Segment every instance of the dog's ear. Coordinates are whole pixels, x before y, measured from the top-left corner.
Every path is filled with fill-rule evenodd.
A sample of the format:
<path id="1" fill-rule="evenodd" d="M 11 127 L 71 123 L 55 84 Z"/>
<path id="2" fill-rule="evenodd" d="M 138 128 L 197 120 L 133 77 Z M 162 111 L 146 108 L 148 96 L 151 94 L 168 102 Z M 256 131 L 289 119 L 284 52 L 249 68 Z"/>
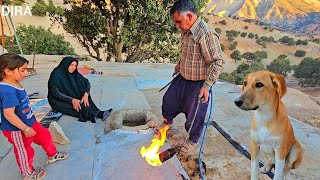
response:
<path id="1" fill-rule="evenodd" d="M 285 79 L 283 75 L 279 75 L 279 74 L 272 73 L 271 75 L 271 79 L 273 83 L 273 84 L 277 91 L 280 98 L 284 96 L 287 91 L 287 89 Z"/>

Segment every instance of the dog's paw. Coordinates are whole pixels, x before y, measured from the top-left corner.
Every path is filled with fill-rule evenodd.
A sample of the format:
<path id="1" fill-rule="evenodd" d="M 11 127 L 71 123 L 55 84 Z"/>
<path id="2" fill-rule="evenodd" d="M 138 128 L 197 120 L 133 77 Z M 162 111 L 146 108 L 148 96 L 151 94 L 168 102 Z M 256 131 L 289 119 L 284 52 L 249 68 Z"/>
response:
<path id="1" fill-rule="evenodd" d="M 272 167 L 272 164 L 265 164 L 264 166 L 260 168 L 260 173 L 261 173 L 265 174 L 269 172 Z"/>

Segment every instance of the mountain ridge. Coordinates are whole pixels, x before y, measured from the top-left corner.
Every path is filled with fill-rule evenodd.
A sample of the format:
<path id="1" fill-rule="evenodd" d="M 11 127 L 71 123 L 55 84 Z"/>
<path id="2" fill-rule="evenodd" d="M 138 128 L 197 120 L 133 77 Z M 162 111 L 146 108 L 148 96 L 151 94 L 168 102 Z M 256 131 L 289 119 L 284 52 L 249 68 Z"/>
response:
<path id="1" fill-rule="evenodd" d="M 320 15 L 320 0 L 236 0 L 214 0 L 216 1 L 209 0 L 206 4 L 205 13 L 210 14 L 214 14 L 220 16 L 236 16 L 249 19 L 254 19 L 265 22 L 271 25 L 277 26 L 283 28 L 302 32 L 306 31 L 312 34 L 320 34 L 320 24 L 316 21 L 311 18 L 319 19 Z"/>

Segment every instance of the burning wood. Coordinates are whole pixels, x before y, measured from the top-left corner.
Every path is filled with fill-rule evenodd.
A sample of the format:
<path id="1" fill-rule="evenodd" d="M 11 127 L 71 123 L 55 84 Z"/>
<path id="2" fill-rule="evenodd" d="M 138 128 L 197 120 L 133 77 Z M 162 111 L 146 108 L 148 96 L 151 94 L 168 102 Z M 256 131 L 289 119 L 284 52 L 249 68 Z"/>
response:
<path id="1" fill-rule="evenodd" d="M 146 148 L 143 146 L 140 150 L 140 154 L 146 159 L 147 163 L 153 166 L 161 166 L 162 164 L 159 157 L 159 150 L 161 146 L 163 146 L 164 143 L 166 138 L 166 133 L 170 126 L 166 126 L 160 130 L 160 134 L 161 140 L 156 134 L 154 137 L 151 144 L 148 148 Z"/>

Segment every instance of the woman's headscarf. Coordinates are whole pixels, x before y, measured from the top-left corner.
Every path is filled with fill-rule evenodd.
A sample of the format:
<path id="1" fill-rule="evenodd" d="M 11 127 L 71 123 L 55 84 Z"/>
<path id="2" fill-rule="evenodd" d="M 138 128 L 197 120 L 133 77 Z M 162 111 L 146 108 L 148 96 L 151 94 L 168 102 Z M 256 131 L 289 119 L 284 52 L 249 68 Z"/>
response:
<path id="1" fill-rule="evenodd" d="M 88 80 L 81 75 L 76 68 L 73 73 L 71 73 L 67 70 L 73 61 L 77 62 L 77 67 L 78 65 L 78 60 L 72 57 L 66 57 L 64 58 L 63 58 L 59 65 L 53 70 L 50 76 L 48 83 L 48 96 L 50 96 L 50 91 L 55 87 L 57 87 L 61 93 L 74 98 L 81 99 L 85 92 L 86 88 L 86 83 L 87 85 Z"/>

